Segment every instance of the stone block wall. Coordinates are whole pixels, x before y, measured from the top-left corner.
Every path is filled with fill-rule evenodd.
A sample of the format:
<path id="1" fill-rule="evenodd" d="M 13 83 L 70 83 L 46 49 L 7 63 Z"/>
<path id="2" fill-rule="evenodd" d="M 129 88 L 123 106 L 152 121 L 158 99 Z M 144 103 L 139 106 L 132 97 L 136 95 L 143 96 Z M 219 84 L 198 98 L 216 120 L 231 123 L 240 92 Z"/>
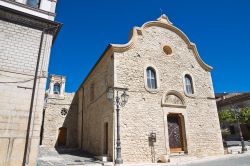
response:
<path id="1" fill-rule="evenodd" d="M 41 36 L 41 31 L 35 29 L 5 21 L 0 20 L 0 93 L 1 91 L 0 100 L 0 128 L 1 132 L 0 137 L 0 141 L 1 147 L 7 147 L 5 148 L 1 148 L 0 157 L 0 165 L 22 165 L 24 149 L 30 105 L 35 70 Z M 43 42 L 38 78 L 35 98 L 34 103 L 30 135 L 31 135 L 30 161 L 29 165 L 36 165 L 36 158 L 38 146 L 40 138 L 40 130 L 42 118 L 42 113 L 46 82 L 46 76 L 48 68 L 48 62 L 52 40 L 52 35 L 45 35 Z"/>
<path id="2" fill-rule="evenodd" d="M 218 155 L 223 154 L 222 142 L 215 100 L 211 76 L 210 72 L 205 70 L 198 62 L 193 52 L 182 38 L 174 32 L 168 29 L 157 26 L 150 26 L 143 29 L 134 42 L 134 46 L 126 51 L 115 52 L 114 55 L 114 86 L 128 88 L 129 100 L 125 107 L 121 110 L 121 130 L 122 156 L 125 162 L 147 162 L 158 161 L 161 155 L 170 154 L 167 125 L 167 115 L 171 113 L 178 113 L 184 115 L 186 140 L 186 152 L 190 155 L 200 156 L 207 155 Z M 169 91 L 175 91 L 179 93 L 185 102 L 186 108 L 175 108 L 162 105 L 162 99 Z M 156 72 L 157 81 L 158 86 L 157 90 L 153 91 L 148 90 L 146 83 L 145 74 L 147 67 L 153 67 Z M 183 78 L 185 74 L 191 75 L 194 83 L 194 95 L 190 96 L 185 94 L 184 89 Z M 148 136 L 152 131 L 156 133 L 157 139 L 153 149 L 149 144 Z M 171 55 L 166 55 L 163 50 L 164 45 L 168 45 L 172 50 Z"/>
<path id="3" fill-rule="evenodd" d="M 78 90 L 78 94 L 83 87 L 82 105 L 83 103 L 82 110 L 83 108 L 82 115 L 82 120 L 83 118 L 82 125 L 82 143 L 81 148 L 84 150 L 96 155 L 104 155 L 104 141 L 105 143 L 104 136 L 104 129 L 105 123 L 108 123 L 108 152 L 107 157 L 108 155 L 112 161 L 113 159 L 113 152 L 114 154 L 113 147 L 114 149 L 113 142 L 114 138 L 113 132 L 114 128 L 113 123 L 113 118 L 114 114 L 113 109 L 113 103 L 107 100 L 106 93 L 108 87 L 113 87 L 113 68 L 112 55 L 110 52 L 106 52 L 104 56 L 98 64 L 90 74 L 89 76 L 80 87 Z M 91 86 L 94 88 L 91 90 Z"/>
<path id="4" fill-rule="evenodd" d="M 67 145 L 62 148 L 77 148 L 78 146 L 78 142 L 76 141 L 78 137 L 77 127 L 78 117 L 78 112 L 77 107 L 78 107 L 75 101 L 75 94 L 73 93 L 64 93 L 64 97 L 49 97 L 47 100 L 46 108 L 44 110 L 44 115 L 42 143 L 43 146 L 54 148 L 52 147 L 58 147 L 57 141 L 58 141 L 59 128 L 64 127 L 68 128 L 67 129 L 67 133 L 66 144 Z M 62 109 L 66 109 L 68 114 L 64 115 L 61 113 Z"/>

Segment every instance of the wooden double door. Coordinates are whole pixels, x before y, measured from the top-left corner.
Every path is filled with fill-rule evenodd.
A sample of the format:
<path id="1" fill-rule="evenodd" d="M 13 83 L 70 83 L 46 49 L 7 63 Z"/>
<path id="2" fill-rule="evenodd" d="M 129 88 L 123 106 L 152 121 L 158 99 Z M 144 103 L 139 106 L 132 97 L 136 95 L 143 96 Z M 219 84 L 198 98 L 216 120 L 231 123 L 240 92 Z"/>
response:
<path id="1" fill-rule="evenodd" d="M 181 118 L 180 114 L 169 114 L 167 118 L 168 124 L 168 132 L 169 140 L 170 152 L 172 153 L 176 153 L 184 151 L 184 140 L 185 142 L 184 133 L 184 123 Z"/>

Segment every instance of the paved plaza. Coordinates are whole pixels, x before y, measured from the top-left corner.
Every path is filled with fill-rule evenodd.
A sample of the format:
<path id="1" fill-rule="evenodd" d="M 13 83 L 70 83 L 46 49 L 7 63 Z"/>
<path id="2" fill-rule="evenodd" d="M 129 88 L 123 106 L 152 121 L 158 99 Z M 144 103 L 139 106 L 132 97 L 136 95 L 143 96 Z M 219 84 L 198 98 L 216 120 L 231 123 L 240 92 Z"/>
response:
<path id="1" fill-rule="evenodd" d="M 76 166 L 80 165 L 91 166 L 98 166 L 102 165 L 102 162 L 94 158 L 94 157 L 87 153 L 83 152 L 79 150 L 71 149 L 67 150 L 63 149 L 57 149 L 40 147 L 39 151 L 39 155 L 38 159 L 37 166 Z"/>
<path id="2" fill-rule="evenodd" d="M 250 166 L 250 155 L 249 153 L 247 154 L 242 154 L 232 155 L 228 155 L 220 157 L 203 159 L 192 162 L 186 163 L 177 164 L 175 165 L 188 166 Z"/>
<path id="3" fill-rule="evenodd" d="M 79 150 L 71 149 L 67 150 L 63 149 L 57 149 L 40 147 L 39 155 L 38 159 L 37 166 L 93 166 L 112 165 L 112 163 L 104 163 L 96 159 L 91 155 L 85 152 L 83 152 Z M 183 156 L 172 158 L 170 163 L 161 163 L 163 164 L 158 163 L 152 164 L 153 163 L 131 164 L 124 164 L 124 166 L 249 166 L 250 164 L 250 153 L 245 153 L 247 154 L 240 154 L 226 155 L 218 157 L 213 157 L 199 158 L 195 157 Z"/>

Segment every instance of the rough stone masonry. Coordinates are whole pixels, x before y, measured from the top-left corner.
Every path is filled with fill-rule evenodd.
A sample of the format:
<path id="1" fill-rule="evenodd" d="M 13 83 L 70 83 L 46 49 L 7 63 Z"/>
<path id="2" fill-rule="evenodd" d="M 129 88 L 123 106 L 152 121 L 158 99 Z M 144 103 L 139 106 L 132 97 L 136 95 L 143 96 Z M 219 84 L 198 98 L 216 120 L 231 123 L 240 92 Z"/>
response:
<path id="1" fill-rule="evenodd" d="M 137 27 L 133 29 L 130 40 L 127 44 L 120 45 L 112 44 L 107 48 L 89 75 L 84 81 L 76 94 L 83 106 L 79 108 L 82 113 L 82 129 L 83 137 L 81 138 L 83 150 L 90 152 L 96 155 L 105 156 L 114 162 L 116 153 L 116 111 L 112 102 L 108 101 L 106 96 L 107 88 L 112 87 L 128 88 L 129 99 L 127 104 L 121 109 L 121 130 L 122 158 L 125 163 L 134 162 L 150 162 L 165 161 L 173 154 L 185 153 L 192 156 L 202 156 L 219 155 L 223 154 L 223 147 L 218 117 L 211 76 L 212 67 L 204 63 L 200 57 L 195 45 L 191 43 L 185 34 L 171 23 L 164 14 L 156 21 L 151 21 L 146 23 L 141 27 Z M 156 135 L 156 142 L 150 142 L 152 133 Z M 149 84 L 152 80 L 156 81 L 153 89 Z M 149 69 L 154 75 L 153 77 L 148 73 Z"/>
<path id="2" fill-rule="evenodd" d="M 0 0 L 0 94 L 0 146 L 0 166 L 17 166 L 22 165 L 23 162 L 31 166 L 36 165 L 36 159 L 38 151 L 38 147 L 40 138 L 40 133 L 42 118 L 42 112 L 44 104 L 44 99 L 50 54 L 53 38 L 59 30 L 60 24 L 53 21 L 54 17 L 50 10 L 54 10 L 51 6 L 47 5 L 49 8 L 45 15 L 45 9 L 34 9 L 14 1 L 4 1 Z M 38 69 L 36 89 L 33 102 L 34 101 L 29 129 L 29 139 L 26 138 L 30 108 L 31 98 L 33 89 L 33 85 L 39 52 L 40 49 L 40 64 Z M 49 32 L 44 30 L 46 27 L 56 27 Z M 50 20 L 46 18 L 46 14 L 50 14 Z M 42 0 L 42 4 L 47 3 L 47 0 Z M 24 156 L 25 149 L 27 149 L 26 155 Z M 42 40 L 42 32 L 45 32 Z M 49 4 L 55 5 L 55 2 Z M 29 142 L 26 147 L 26 142 Z"/>

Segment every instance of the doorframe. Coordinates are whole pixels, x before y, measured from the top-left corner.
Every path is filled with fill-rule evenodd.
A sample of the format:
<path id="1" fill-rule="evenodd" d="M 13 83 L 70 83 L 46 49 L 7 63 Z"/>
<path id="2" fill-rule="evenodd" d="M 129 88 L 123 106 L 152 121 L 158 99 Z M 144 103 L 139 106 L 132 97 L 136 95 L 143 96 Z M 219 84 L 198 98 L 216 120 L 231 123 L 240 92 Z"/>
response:
<path id="1" fill-rule="evenodd" d="M 185 151 L 186 147 L 185 149 L 186 144 L 185 141 L 186 143 L 185 134 L 185 127 L 183 119 L 184 120 L 182 117 L 182 114 L 178 113 L 169 113 L 167 116 L 167 120 L 170 117 L 175 117 L 177 120 L 177 122 L 179 126 L 180 138 L 180 142 L 181 146 L 180 149 L 181 149 L 180 151 L 176 150 L 177 151 L 171 151 L 170 145 L 169 144 L 170 153 L 173 153 L 178 152 L 176 153 L 183 151 Z M 168 139 L 169 141 L 169 136 Z M 177 147 L 176 149 L 178 149 Z M 167 122 L 168 124 L 168 121 Z M 168 132 L 169 134 L 169 131 Z"/>
<path id="2" fill-rule="evenodd" d="M 103 142 L 102 147 L 103 145 L 102 150 L 102 154 L 104 155 L 108 155 L 109 151 L 109 123 L 108 122 L 104 122 L 103 131 Z"/>
<path id="3" fill-rule="evenodd" d="M 102 122 L 100 124 L 101 129 L 100 138 L 101 139 L 100 142 L 100 146 L 99 153 L 100 155 L 104 155 L 108 157 L 108 159 L 111 155 L 110 146 L 112 146 L 110 142 L 111 136 L 112 138 L 111 129 L 112 123 L 110 121 L 109 117 L 105 116 L 104 118 L 103 116 Z M 105 133 L 104 135 L 105 130 L 105 126 L 106 122 L 108 125 L 108 148 L 107 150 L 108 154 L 104 154 L 105 138 Z"/>
<path id="4" fill-rule="evenodd" d="M 56 147 L 66 147 L 68 142 L 68 128 L 63 126 L 61 127 L 59 127 L 57 131 L 57 136 Z M 60 137 L 59 139 L 60 135 L 60 131 L 62 130 L 65 130 L 66 131 L 65 138 L 66 140 L 65 145 L 59 145 L 59 141 Z"/>
<path id="5" fill-rule="evenodd" d="M 163 109 L 164 119 L 163 117 L 165 129 L 165 146 L 167 153 L 167 154 L 171 154 L 170 149 L 169 140 L 168 127 L 168 123 L 167 118 L 169 114 L 178 114 L 180 116 L 182 132 L 183 140 L 183 149 L 184 153 L 188 154 L 188 143 L 189 141 L 187 132 L 188 130 L 187 122 L 187 118 L 186 109 L 182 108 L 174 108 L 164 107 Z"/>

